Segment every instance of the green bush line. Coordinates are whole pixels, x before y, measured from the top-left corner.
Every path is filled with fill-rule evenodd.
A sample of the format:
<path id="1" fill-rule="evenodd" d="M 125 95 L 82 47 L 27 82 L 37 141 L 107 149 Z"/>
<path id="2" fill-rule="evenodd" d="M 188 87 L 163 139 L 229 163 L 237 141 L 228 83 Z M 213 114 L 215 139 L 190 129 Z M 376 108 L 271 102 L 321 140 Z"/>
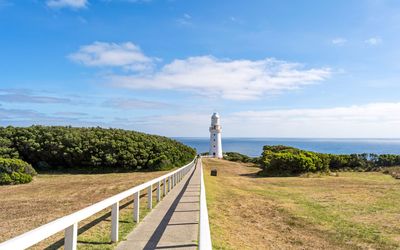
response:
<path id="1" fill-rule="evenodd" d="M 0 127 L 0 157 L 7 158 L 19 158 L 33 165 L 37 170 L 42 171 L 88 170 L 93 172 L 106 170 L 117 171 L 152 170 L 165 170 L 180 166 L 192 160 L 196 153 L 194 149 L 179 142 L 166 137 L 119 129 L 106 129 L 98 127 L 86 128 L 79 128 L 67 126 L 44 126 L 10 127 Z"/>
<path id="2" fill-rule="evenodd" d="M 255 164 L 259 162 L 259 157 L 250 157 L 246 155 L 235 152 L 224 152 L 224 159 L 227 160 L 236 162 L 251 163 L 255 163 Z"/>
<path id="3" fill-rule="evenodd" d="M 275 146 L 264 146 L 260 162 L 263 170 L 260 174 L 271 176 L 294 176 L 310 172 L 324 172 L 345 170 L 360 171 L 370 171 L 375 170 L 381 167 L 386 167 L 400 165 L 400 155 L 384 154 L 351 154 L 347 155 L 343 154 L 340 155 L 319 153 L 303 150 L 292 147 L 280 145 Z"/>

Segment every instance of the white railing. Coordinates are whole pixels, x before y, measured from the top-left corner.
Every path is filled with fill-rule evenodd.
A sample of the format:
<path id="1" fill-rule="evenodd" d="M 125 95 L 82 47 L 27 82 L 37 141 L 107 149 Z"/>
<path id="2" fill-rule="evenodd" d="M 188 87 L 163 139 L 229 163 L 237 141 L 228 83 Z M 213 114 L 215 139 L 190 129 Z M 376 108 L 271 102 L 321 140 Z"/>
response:
<path id="1" fill-rule="evenodd" d="M 64 248 L 66 250 L 75 250 L 77 247 L 78 223 L 83 220 L 107 208 L 111 207 L 111 238 L 112 242 L 118 242 L 119 215 L 119 202 L 124 199 L 132 195 L 134 196 L 133 220 L 137 223 L 139 222 L 140 192 L 142 190 L 147 189 L 148 201 L 148 207 L 152 209 L 152 188 L 155 183 L 157 186 L 157 201 L 160 201 L 161 197 L 161 181 L 163 185 L 163 195 L 165 196 L 191 169 L 195 164 L 195 158 L 192 162 L 174 171 L 162 176 L 149 181 L 94 204 L 90 206 L 71 214 L 58 219 L 11 239 L 0 244 L 0 250 L 14 250 L 25 249 L 65 229 Z M 168 181 L 168 189 L 166 187 Z"/>
<path id="2" fill-rule="evenodd" d="M 199 237 L 199 250 L 211 250 L 212 246 L 210 230 L 209 222 L 207 205 L 206 200 L 206 194 L 204 182 L 203 169 L 201 158 L 199 159 L 201 176 L 200 189 L 200 216 Z"/>

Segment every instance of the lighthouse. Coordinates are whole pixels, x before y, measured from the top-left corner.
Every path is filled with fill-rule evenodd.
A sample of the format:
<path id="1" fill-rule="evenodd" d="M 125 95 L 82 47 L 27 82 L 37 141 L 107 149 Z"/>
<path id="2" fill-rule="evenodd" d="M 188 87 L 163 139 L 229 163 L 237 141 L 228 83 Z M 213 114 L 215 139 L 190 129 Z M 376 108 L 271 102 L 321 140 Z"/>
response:
<path id="1" fill-rule="evenodd" d="M 210 157 L 217 158 L 223 158 L 222 152 L 222 148 L 221 131 L 222 131 L 220 123 L 220 117 L 218 113 L 213 113 L 212 117 L 211 118 L 211 125 L 209 129 L 210 133 L 210 148 L 209 153 Z"/>

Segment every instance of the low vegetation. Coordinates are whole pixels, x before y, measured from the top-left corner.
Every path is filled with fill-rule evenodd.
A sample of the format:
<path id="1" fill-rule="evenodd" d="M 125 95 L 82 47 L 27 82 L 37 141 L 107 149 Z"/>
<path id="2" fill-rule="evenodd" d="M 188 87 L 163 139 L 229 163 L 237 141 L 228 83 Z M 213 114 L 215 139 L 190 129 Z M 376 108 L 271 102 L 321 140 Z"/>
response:
<path id="1" fill-rule="evenodd" d="M 400 249 L 400 181 L 379 172 L 343 172 L 336 176 L 322 175 L 317 178 L 293 177 L 282 178 L 278 177 L 260 178 L 257 174 L 259 168 L 251 167 L 247 164 L 214 159 L 203 159 L 205 171 L 205 180 L 213 247 L 215 249 L 394 249 Z M 209 176 L 209 171 L 214 168 L 218 169 L 218 177 Z"/>
<path id="2" fill-rule="evenodd" d="M 317 154 L 312 152 L 306 151 L 291 147 L 283 146 L 264 146 L 263 150 L 262 159 L 263 174 L 266 175 L 291 176 L 309 172 L 327 172 L 329 169 L 329 164 L 327 159 L 321 157 Z"/>
<path id="3" fill-rule="evenodd" d="M 37 174 L 30 164 L 18 159 L 12 159 L 0 158 L 0 185 L 13 184 L 21 184 L 28 183 L 33 180 L 31 178 Z"/>
<path id="4" fill-rule="evenodd" d="M 0 127 L 0 158 L 20 159 L 30 164 L 38 171 L 49 171 L 56 170 L 60 171 L 81 170 L 92 172 L 110 171 L 159 170 L 170 169 L 184 164 L 192 160 L 195 155 L 195 150 L 174 140 L 164 137 L 119 129 L 87 128 L 79 128 L 55 126 L 33 126 L 24 128 L 23 127 Z"/>
<path id="5" fill-rule="evenodd" d="M 318 153 L 285 146 L 279 145 L 277 146 L 264 146 L 261 161 L 261 165 L 263 170 L 261 174 L 267 176 L 297 176 L 304 173 L 311 173 L 319 172 L 326 173 L 330 171 L 374 171 L 391 166 L 400 165 L 400 155 L 396 155 L 384 154 L 380 155 L 376 154 L 358 154 L 342 155 Z"/>
<path id="6" fill-rule="evenodd" d="M 257 164 L 259 161 L 259 157 L 250 157 L 246 155 L 240 153 L 234 152 L 224 152 L 224 159 L 227 160 L 236 162 L 251 163 Z"/>
<path id="7" fill-rule="evenodd" d="M 381 170 L 384 174 L 388 174 L 392 176 L 392 177 L 396 179 L 400 179 L 400 166 L 396 166 L 392 167 L 387 167 Z"/>

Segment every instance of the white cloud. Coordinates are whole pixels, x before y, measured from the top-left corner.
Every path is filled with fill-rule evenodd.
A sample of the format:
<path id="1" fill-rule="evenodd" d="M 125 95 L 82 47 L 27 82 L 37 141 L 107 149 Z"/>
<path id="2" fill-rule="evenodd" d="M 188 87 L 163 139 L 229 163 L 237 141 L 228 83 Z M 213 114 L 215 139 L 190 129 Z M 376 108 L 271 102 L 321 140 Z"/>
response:
<path id="1" fill-rule="evenodd" d="M 221 112 L 221 118 L 223 133 L 223 137 L 307 137 L 338 138 L 400 138 L 400 102 L 395 103 L 373 103 L 361 105 L 327 108 L 293 109 L 278 109 L 258 111 L 249 111 L 237 112 L 229 114 Z M 131 125 L 136 126 L 142 130 L 154 133 L 172 136 L 207 136 L 211 113 L 190 113 L 171 115 L 153 116 L 138 118 L 132 121 Z"/>
<path id="2" fill-rule="evenodd" d="M 46 5 L 52 8 L 60 8 L 67 7 L 76 9 L 80 8 L 84 8 L 87 6 L 88 2 L 88 0 L 47 0 Z"/>
<path id="3" fill-rule="evenodd" d="M 339 37 L 337 38 L 335 38 L 331 41 L 333 45 L 340 46 L 345 45 L 343 44 L 347 43 L 347 39 Z"/>
<path id="4" fill-rule="evenodd" d="M 282 121 L 298 121 L 329 122 L 333 121 L 336 122 L 371 122 L 375 123 L 380 122 L 400 122 L 400 102 L 398 103 L 374 103 L 362 105 L 356 105 L 344 107 L 313 109 L 298 109 L 255 111 L 238 112 L 234 114 L 235 117 L 239 117 L 239 119 L 245 119 L 253 121 L 262 122 L 274 121 L 278 120 Z"/>
<path id="5" fill-rule="evenodd" d="M 256 136 L 289 137 L 345 137 L 349 138 L 358 137 L 370 138 L 383 137 L 395 138 L 400 136 L 399 125 L 400 127 L 400 102 L 396 103 L 372 103 L 368 104 L 343 107 L 306 109 L 271 110 L 238 112 L 231 115 L 228 119 L 232 128 L 229 133 L 244 133 L 245 136 Z M 245 130 L 239 126 L 244 120 L 247 124 Z"/>
<path id="6" fill-rule="evenodd" d="M 382 43 L 382 39 L 379 37 L 372 37 L 364 41 L 367 44 L 373 46 L 378 45 Z"/>
<path id="7" fill-rule="evenodd" d="M 106 101 L 101 106 L 106 107 L 120 109 L 126 109 L 130 110 L 135 109 L 161 109 L 166 108 L 171 106 L 172 105 L 165 103 L 161 102 L 142 100 L 138 99 L 134 99 L 130 98 L 132 99 L 113 99 Z"/>
<path id="8" fill-rule="evenodd" d="M 274 94 L 282 91 L 295 89 L 327 79 L 331 74 L 330 68 L 315 68 L 305 69 L 301 64 L 282 61 L 271 58 L 260 60 L 224 60 L 209 56 L 200 56 L 179 60 L 175 60 L 164 66 L 158 71 L 147 74 L 137 75 L 111 75 L 108 80 L 115 86 L 136 89 L 159 89 L 188 91 L 204 95 L 221 97 L 225 99 L 240 100 L 256 99 L 266 94 Z"/>
<path id="9" fill-rule="evenodd" d="M 191 15 L 190 15 L 186 13 L 184 13 L 183 17 L 177 19 L 178 24 L 182 25 L 183 26 L 188 26 L 192 25 L 191 19 L 192 19 Z"/>
<path id="10" fill-rule="evenodd" d="M 87 66 L 96 67 L 121 67 L 127 70 L 139 71 L 143 71 L 151 69 L 153 65 L 154 59 L 146 56 L 142 52 L 140 48 L 131 42 L 121 43 L 120 44 L 116 43 L 94 42 L 93 44 L 82 46 L 79 51 L 68 56 L 70 59 L 76 62 L 81 63 Z"/>

